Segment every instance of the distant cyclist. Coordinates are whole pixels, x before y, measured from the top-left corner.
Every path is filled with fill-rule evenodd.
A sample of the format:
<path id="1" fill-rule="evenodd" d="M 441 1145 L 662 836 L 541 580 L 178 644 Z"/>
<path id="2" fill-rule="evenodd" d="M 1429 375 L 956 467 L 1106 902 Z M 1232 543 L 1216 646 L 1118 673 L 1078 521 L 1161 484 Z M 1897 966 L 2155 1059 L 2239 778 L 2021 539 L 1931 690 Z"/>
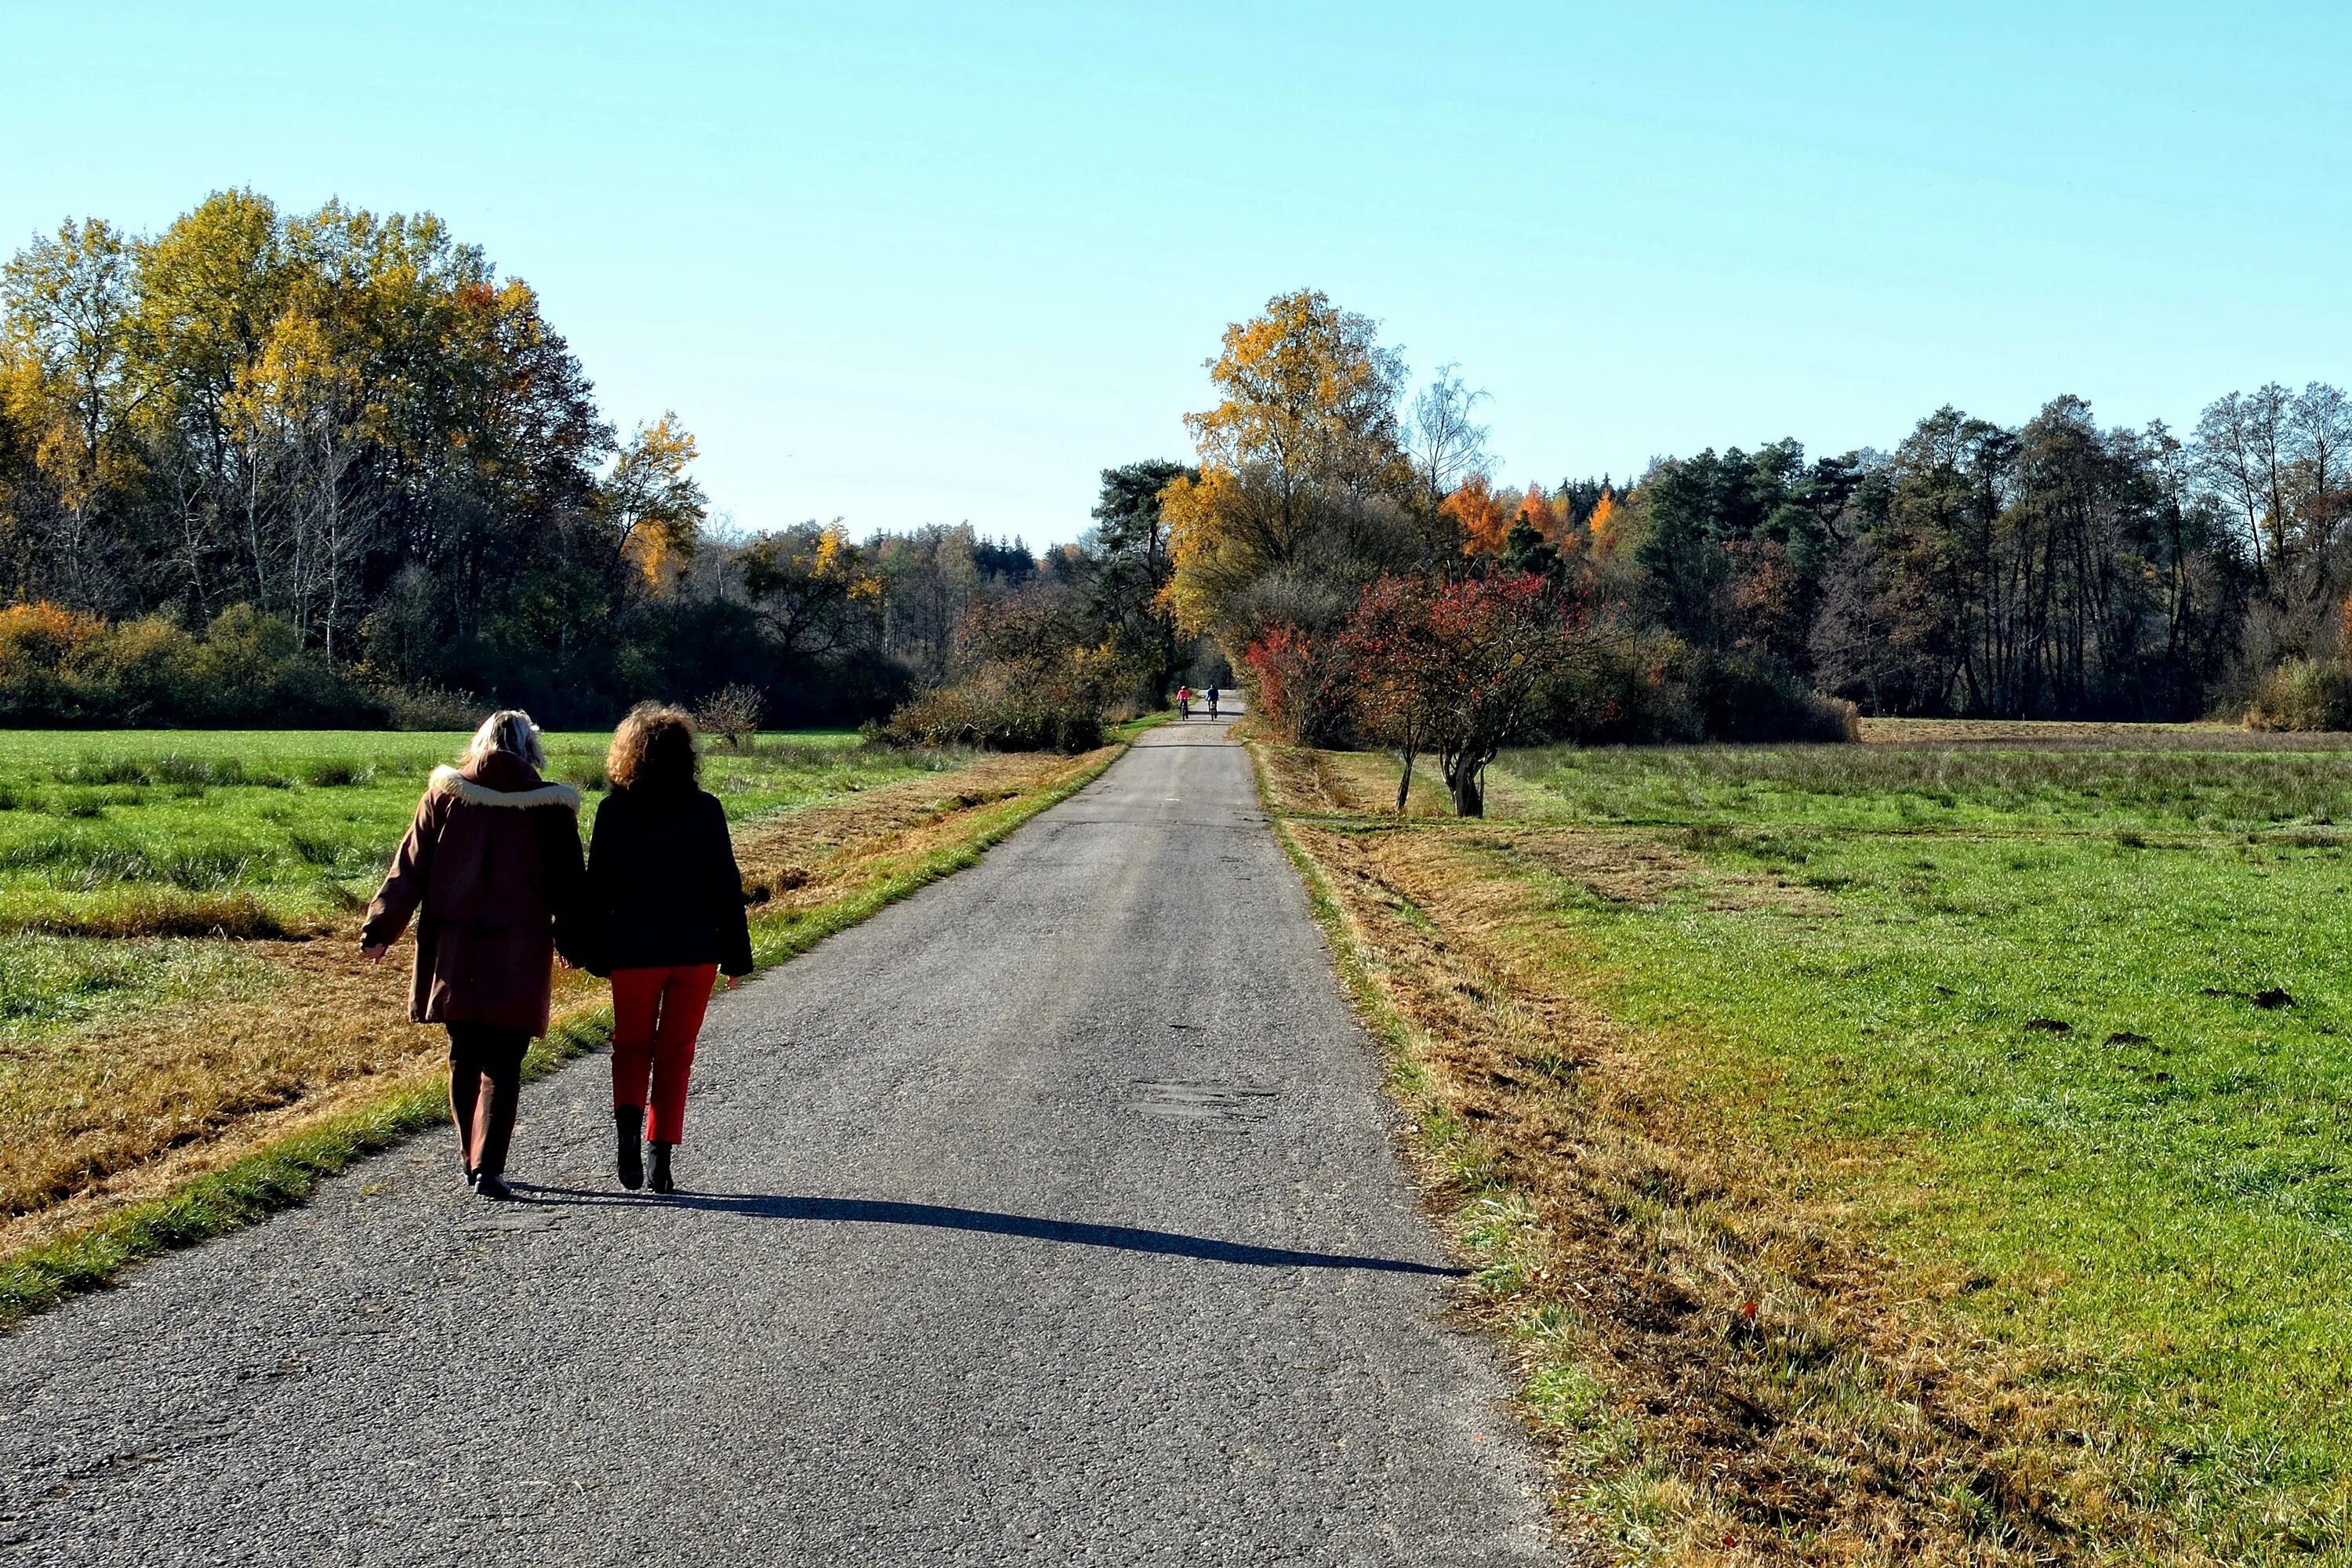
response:
<path id="1" fill-rule="evenodd" d="M 1209 717 L 1213 721 L 1219 716 L 1219 689 L 1213 685 L 1205 689 L 1205 694 Z"/>
<path id="2" fill-rule="evenodd" d="M 1175 700 L 1180 721 L 1189 720 L 1192 693 L 1189 685 L 1180 685 L 1175 695 Z"/>

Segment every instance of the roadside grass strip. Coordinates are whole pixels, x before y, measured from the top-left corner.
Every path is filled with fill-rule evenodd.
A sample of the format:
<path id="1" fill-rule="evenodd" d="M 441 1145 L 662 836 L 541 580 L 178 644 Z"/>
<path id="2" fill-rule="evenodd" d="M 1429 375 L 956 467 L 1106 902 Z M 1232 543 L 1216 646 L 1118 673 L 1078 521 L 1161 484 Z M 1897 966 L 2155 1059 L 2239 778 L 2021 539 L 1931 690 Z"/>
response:
<path id="1" fill-rule="evenodd" d="M 424 1130 L 446 1124 L 448 1115 L 444 1080 L 438 1076 L 402 1085 L 362 1107 L 270 1142 L 255 1152 L 179 1184 L 162 1196 L 132 1204 L 99 1221 L 0 1258 L 0 1329 L 12 1328 L 25 1318 L 76 1295 L 110 1284 L 126 1268 L 141 1261 L 226 1234 L 306 1201 L 320 1181 Z M 610 1045 L 610 1011 L 606 1007 L 564 1019 L 533 1045 L 525 1060 L 525 1081 L 540 1079 L 574 1058 Z"/>
<path id="2" fill-rule="evenodd" d="M 1382 1044 L 1434 1198 L 1474 1273 L 1475 1308 L 1518 1355 L 1528 1422 L 1551 1449 L 1558 1512 L 1607 1560 L 1627 1563 L 2352 1563 L 2352 998 L 2339 960 L 2352 942 L 2352 861 L 2330 818 L 2352 806 L 2352 773 L 2339 756 L 2167 753 L 2117 762 L 2111 791 L 2079 748 L 2036 760 L 2004 733 L 2005 753 L 1851 759 L 1764 748 L 1522 755 L 1498 764 L 1486 822 L 1399 822 L 1391 762 L 1256 745 L 1262 791 L 1359 1007 Z"/>
<path id="3" fill-rule="evenodd" d="M 307 1200 L 321 1180 L 446 1120 L 445 1087 L 438 1065 L 418 1067 L 397 1085 L 359 1105 L 276 1137 L 222 1165 L 0 1257 L 0 1330 L 77 1294 L 102 1287 L 140 1261 L 226 1234 Z M 1118 726 L 1112 744 L 1053 768 L 1045 782 L 953 810 L 949 816 L 885 836 L 877 845 L 848 847 L 845 879 L 808 890 L 823 895 L 794 908 L 753 909 L 754 961 L 761 970 L 786 962 L 923 887 L 977 863 L 986 849 L 1102 774 L 1140 731 L 1160 721 L 1156 716 Z M 539 1079 L 582 1056 L 610 1047 L 610 1006 L 582 1004 L 561 1011 L 548 1036 L 534 1044 L 525 1062 L 526 1079 Z"/>

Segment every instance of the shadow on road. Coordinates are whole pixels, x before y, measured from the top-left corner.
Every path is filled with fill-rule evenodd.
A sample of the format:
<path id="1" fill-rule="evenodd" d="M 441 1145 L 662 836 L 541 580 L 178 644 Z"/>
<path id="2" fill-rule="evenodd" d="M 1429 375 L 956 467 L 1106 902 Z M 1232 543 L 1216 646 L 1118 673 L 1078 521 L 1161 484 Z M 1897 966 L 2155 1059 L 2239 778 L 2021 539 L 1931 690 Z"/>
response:
<path id="1" fill-rule="evenodd" d="M 1082 1246 L 1099 1247 L 1255 1267 L 1339 1268 L 1458 1277 L 1467 1270 L 1404 1260 L 1265 1247 L 1130 1226 L 1066 1221 L 947 1205 L 881 1200 L 731 1194 L 635 1194 L 567 1188 L 513 1181 L 511 1186 L 524 1204 L 551 1206 L 615 1207 L 666 1206 L 759 1218 L 814 1222 L 884 1224 L 975 1232 Z"/>

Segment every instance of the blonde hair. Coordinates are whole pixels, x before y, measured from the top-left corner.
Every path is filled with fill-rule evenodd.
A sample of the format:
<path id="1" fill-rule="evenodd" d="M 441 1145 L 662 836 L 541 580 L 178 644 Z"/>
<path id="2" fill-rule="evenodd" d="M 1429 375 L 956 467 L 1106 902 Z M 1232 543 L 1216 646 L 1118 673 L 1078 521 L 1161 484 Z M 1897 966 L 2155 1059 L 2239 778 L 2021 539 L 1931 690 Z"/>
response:
<path id="1" fill-rule="evenodd" d="M 545 766 L 545 757 L 539 730 L 527 712 L 518 710 L 500 710 L 488 716 L 475 733 L 465 752 L 464 763 L 468 765 L 478 763 L 493 752 L 503 751 L 514 753 L 535 769 Z"/>

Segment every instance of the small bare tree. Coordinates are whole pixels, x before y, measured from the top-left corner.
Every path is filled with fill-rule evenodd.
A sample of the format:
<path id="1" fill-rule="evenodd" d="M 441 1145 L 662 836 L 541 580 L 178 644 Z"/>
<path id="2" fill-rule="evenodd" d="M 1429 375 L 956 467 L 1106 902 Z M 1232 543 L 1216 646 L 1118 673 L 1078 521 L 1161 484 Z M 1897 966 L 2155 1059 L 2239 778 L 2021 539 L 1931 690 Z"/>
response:
<path id="1" fill-rule="evenodd" d="M 754 747 L 765 700 L 758 688 L 740 683 L 729 685 L 707 696 L 695 710 L 695 721 L 701 731 L 722 740 L 733 751 L 744 753 Z"/>
<path id="2" fill-rule="evenodd" d="M 1417 484 L 1423 526 L 1433 542 L 1438 530 L 1441 504 L 1468 478 L 1486 469 L 1490 458 L 1485 446 L 1490 427 L 1473 422 L 1476 406 L 1490 396 L 1486 391 L 1466 388 L 1454 363 L 1439 367 L 1437 377 L 1416 395 L 1412 405 L 1410 456 Z"/>

